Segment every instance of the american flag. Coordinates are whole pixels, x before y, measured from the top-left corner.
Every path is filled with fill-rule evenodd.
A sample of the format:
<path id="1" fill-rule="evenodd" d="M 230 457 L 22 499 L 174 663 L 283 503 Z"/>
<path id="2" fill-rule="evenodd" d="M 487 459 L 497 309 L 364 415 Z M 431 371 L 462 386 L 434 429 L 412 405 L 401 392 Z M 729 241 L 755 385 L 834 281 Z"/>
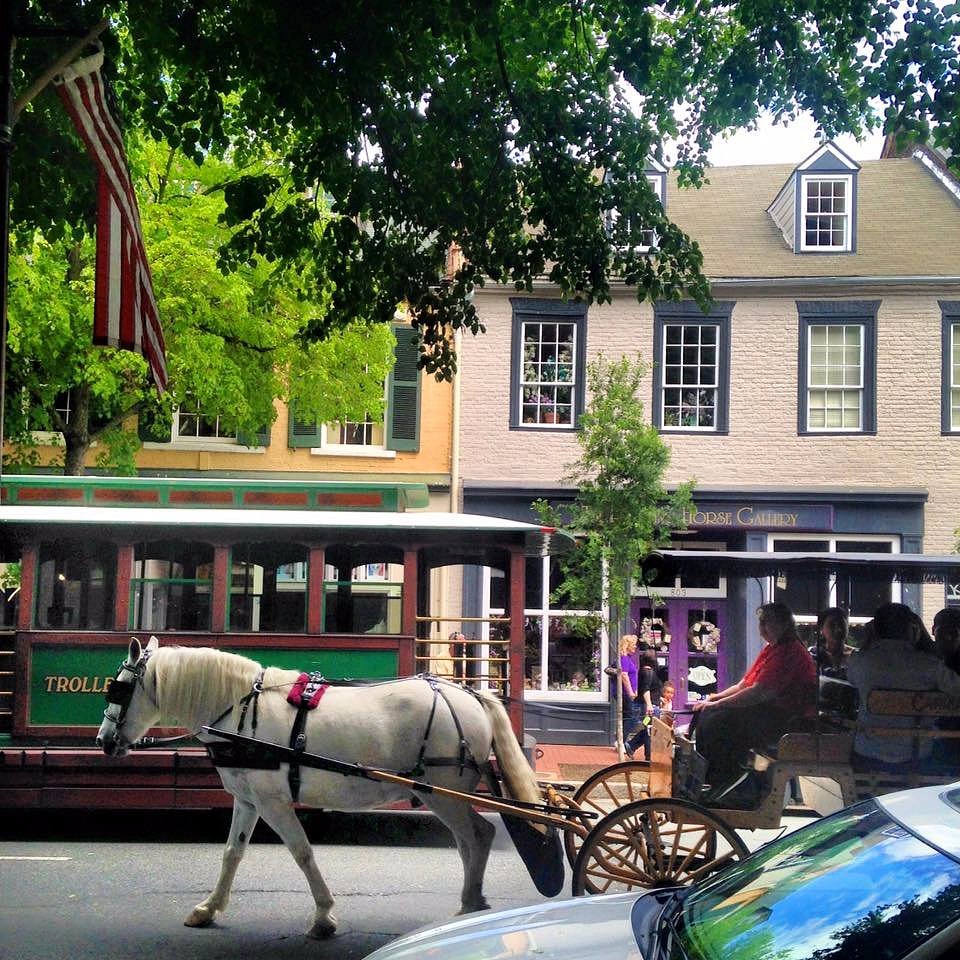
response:
<path id="1" fill-rule="evenodd" d="M 58 92 L 96 166 L 98 174 L 98 212 L 97 216 L 94 321 L 93 342 L 140 352 L 147 360 L 153 380 L 159 392 L 165 390 L 167 382 L 164 339 L 152 287 L 151 273 L 145 252 L 140 217 L 119 128 L 110 110 L 101 73 L 103 54 L 99 52 L 68 67 L 55 80 Z"/>

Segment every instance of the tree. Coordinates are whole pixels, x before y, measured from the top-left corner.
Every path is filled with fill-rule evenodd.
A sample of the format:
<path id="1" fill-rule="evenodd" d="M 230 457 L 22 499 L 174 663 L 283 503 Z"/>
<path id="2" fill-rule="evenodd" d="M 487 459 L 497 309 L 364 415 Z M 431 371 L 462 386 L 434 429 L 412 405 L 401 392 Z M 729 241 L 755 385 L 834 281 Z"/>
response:
<path id="1" fill-rule="evenodd" d="M 388 327 L 358 323 L 336 329 L 321 342 L 303 342 L 302 332 L 325 308 L 310 264 L 293 258 L 271 264 L 258 254 L 225 275 L 218 267 L 218 249 L 230 241 L 232 230 L 221 221 L 226 206 L 221 185 L 237 175 L 235 165 L 208 156 L 201 167 L 168 145 L 144 140 L 131 149 L 131 164 L 141 188 L 141 212 L 159 308 L 164 322 L 171 379 L 170 392 L 159 399 L 148 382 L 145 363 L 136 353 L 92 347 L 93 241 L 83 232 L 46 236 L 38 230 L 14 238 L 11 275 L 7 423 L 9 437 L 29 452 L 33 430 L 55 430 L 64 434 L 64 472 L 81 474 L 87 449 L 97 440 L 103 452 L 100 464 L 120 472 L 133 472 L 133 454 L 140 445 L 132 415 L 153 425 L 152 439 L 170 439 L 170 413 L 187 402 L 240 436 L 253 435 L 273 422 L 275 397 L 294 405 L 300 418 L 320 421 L 357 420 L 383 413 L 383 383 L 393 361 L 393 335 Z M 69 421 L 57 408 L 55 400 L 69 389 L 71 400 Z M 271 164 L 251 160 L 250 169 L 271 170 Z"/>
<path id="2" fill-rule="evenodd" d="M 19 0 L 31 18 L 45 26 L 95 22 L 106 11 L 114 26 L 103 39 L 125 121 L 200 158 L 231 146 L 240 158 L 255 144 L 270 143 L 286 160 L 287 176 L 251 172 L 226 187 L 229 215 L 238 228 L 224 253 L 227 263 L 242 263 L 253 251 L 273 258 L 308 250 L 317 266 L 317 283 L 333 291 L 326 309 L 308 328 L 315 339 L 352 320 L 389 321 L 397 302 L 407 301 L 424 338 L 423 366 L 446 377 L 455 368 L 444 326 L 481 329 L 469 293 L 488 278 L 529 289 L 535 277 L 546 275 L 569 297 L 607 301 L 614 276 L 636 287 L 640 299 L 708 298 L 697 244 L 671 225 L 637 170 L 669 140 L 676 141 L 681 180 L 699 183 L 707 152 L 716 135 L 755 123 L 762 109 L 782 121 L 809 110 L 826 136 L 878 126 L 945 148 L 960 171 L 960 97 L 958 4 L 927 0 L 795 0 L 772 4 L 671 0 L 653 5 L 630 0 L 476 0 L 455 4 L 426 0 L 330 0 L 321 4 L 243 0 Z M 60 110 L 47 94 L 20 118 L 13 194 L 17 221 L 29 226 L 79 222 L 91 208 L 88 173 Z M 48 45 L 33 40 L 17 46 L 18 89 L 50 58 Z M 439 284 L 447 251 L 455 242 L 466 259 L 449 284 Z M 644 228 L 657 230 L 659 250 L 654 258 L 638 252 L 636 234 Z M 331 218 L 315 200 L 317 185 L 330 200 Z M 620 211 L 617 230 L 605 230 L 611 210 Z"/>
<path id="3" fill-rule="evenodd" d="M 581 451 L 579 459 L 568 467 L 564 481 L 577 489 L 575 501 L 562 507 L 541 501 L 534 504 L 543 522 L 570 531 L 577 540 L 577 549 L 563 561 L 563 577 L 555 603 L 564 608 L 601 611 L 599 617 L 583 622 L 588 629 L 599 629 L 608 636 L 610 663 L 619 665 L 619 643 L 623 624 L 629 612 L 633 584 L 641 581 L 641 562 L 655 548 L 669 544 L 671 531 L 685 528 L 684 516 L 692 509 L 692 480 L 669 494 L 661 481 L 670 461 L 670 450 L 654 426 L 646 421 L 639 391 L 648 368 L 642 361 L 624 357 L 613 361 L 601 356 L 586 368 L 589 398 L 578 435 Z M 617 683 L 618 749 L 623 751 L 623 732 L 620 726 L 622 687 Z"/>

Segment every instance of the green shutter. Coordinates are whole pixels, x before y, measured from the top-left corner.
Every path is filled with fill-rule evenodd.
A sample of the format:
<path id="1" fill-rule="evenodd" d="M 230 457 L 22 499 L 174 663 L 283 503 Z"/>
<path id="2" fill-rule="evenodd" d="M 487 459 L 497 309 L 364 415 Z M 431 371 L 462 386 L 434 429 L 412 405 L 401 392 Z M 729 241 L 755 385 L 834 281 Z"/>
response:
<path id="1" fill-rule="evenodd" d="M 319 447 L 321 443 L 321 424 L 314 421 L 297 420 L 295 408 L 291 405 L 288 410 L 288 446 L 292 448 Z"/>
<path id="2" fill-rule="evenodd" d="M 239 430 L 237 434 L 237 440 L 239 444 L 248 447 L 267 447 L 270 445 L 271 433 L 271 427 L 267 425 L 258 430 L 253 431 L 249 430 Z"/>
<path id="3" fill-rule="evenodd" d="M 386 422 L 386 445 L 388 449 L 400 451 L 417 451 L 419 447 L 420 409 L 420 371 L 417 365 L 419 357 L 419 345 L 413 329 L 408 325 L 394 325 L 393 329 L 396 339 L 395 354 L 396 362 L 388 378 Z"/>

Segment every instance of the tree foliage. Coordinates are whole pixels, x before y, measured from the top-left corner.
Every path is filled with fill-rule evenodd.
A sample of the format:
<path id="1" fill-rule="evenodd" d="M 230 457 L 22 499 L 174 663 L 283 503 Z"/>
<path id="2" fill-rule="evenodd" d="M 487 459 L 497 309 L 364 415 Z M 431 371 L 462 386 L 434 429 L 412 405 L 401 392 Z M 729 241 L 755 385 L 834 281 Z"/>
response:
<path id="1" fill-rule="evenodd" d="M 692 480 L 669 494 L 662 481 L 670 460 L 670 449 L 659 433 L 645 418 L 639 392 L 648 368 L 641 360 L 622 357 L 613 361 L 601 356 L 586 368 L 589 398 L 578 435 L 581 451 L 579 459 L 568 467 L 564 480 L 577 490 L 575 501 L 559 507 L 540 500 L 534 504 L 543 522 L 570 531 L 577 540 L 577 549 L 562 562 L 563 579 L 553 603 L 561 608 L 601 611 L 600 619 L 583 618 L 589 629 L 605 628 L 610 640 L 610 663 L 618 664 L 621 627 L 629 612 L 633 585 L 641 580 L 641 561 L 655 548 L 669 544 L 671 532 L 685 527 L 684 515 L 692 509 Z M 617 684 L 618 701 L 623 692 Z"/>
<path id="2" fill-rule="evenodd" d="M 226 264 L 240 264 L 256 253 L 273 260 L 309 253 L 316 266 L 315 282 L 330 293 L 327 309 L 308 326 L 315 339 L 353 319 L 387 321 L 399 301 L 408 301 L 424 339 L 424 366 L 446 376 L 455 366 L 442 326 L 481 328 L 469 293 L 487 278 L 529 289 L 535 277 L 546 275 L 568 296 L 604 302 L 614 276 L 636 286 L 640 298 L 708 297 L 698 246 L 669 223 L 639 172 L 646 158 L 673 140 L 683 181 L 698 183 L 711 142 L 726 130 L 753 125 L 762 109 L 782 121 L 809 110 L 826 136 L 875 126 L 935 142 L 960 162 L 959 4 L 914 0 L 790 0 L 778 3 L 669 0 L 654 5 L 630 0 L 469 0 L 455 5 L 428 0 L 303 3 L 244 0 L 21 0 L 27 17 L 47 27 L 92 23 L 107 12 L 113 27 L 103 40 L 125 122 L 200 158 L 231 148 L 242 165 L 246 154 L 266 142 L 285 160 L 283 176 L 252 172 L 225 186 L 229 218 L 238 228 L 222 253 Z M 19 159 L 13 184 L 17 220 L 24 225 L 77 224 L 92 209 L 87 173 L 65 119 L 46 94 L 23 116 L 18 127 Z M 49 57 L 49 44 L 29 40 L 16 50 L 21 84 Z M 448 284 L 438 284 L 450 243 L 461 247 L 466 261 Z M 661 251 L 653 259 L 637 252 L 636 229 L 656 228 Z M 612 209 L 620 210 L 619 228 L 609 235 L 603 225 Z M 326 217 L 321 197 L 329 198 L 333 216 Z"/>
<path id="3" fill-rule="evenodd" d="M 358 323 L 342 326 L 320 342 L 304 342 L 303 332 L 325 308 L 323 290 L 312 275 L 312 265 L 297 260 L 270 262 L 258 255 L 224 275 L 218 266 L 219 250 L 232 239 L 233 230 L 222 221 L 225 208 L 222 185 L 237 176 L 236 165 L 208 156 L 201 166 L 166 144 L 141 140 L 129 152 L 140 194 L 141 213 L 167 345 L 171 390 L 159 399 L 146 378 L 146 363 L 135 353 L 92 346 L 93 240 L 81 230 L 58 234 L 55 226 L 14 235 L 11 262 L 7 435 L 28 450 L 33 430 L 59 431 L 65 439 L 64 464 L 67 473 L 82 472 L 84 455 L 93 441 L 100 442 L 99 466 L 130 473 L 139 443 L 131 415 L 153 424 L 152 439 L 169 439 L 171 411 L 183 403 L 195 404 L 232 434 L 254 434 L 274 421 L 276 397 L 294 405 L 301 420 L 357 420 L 383 413 L 383 383 L 391 363 L 393 338 L 389 328 Z M 70 389 L 72 405 L 69 421 L 56 410 L 55 399 Z M 265 161 L 250 162 L 249 169 L 271 170 Z"/>

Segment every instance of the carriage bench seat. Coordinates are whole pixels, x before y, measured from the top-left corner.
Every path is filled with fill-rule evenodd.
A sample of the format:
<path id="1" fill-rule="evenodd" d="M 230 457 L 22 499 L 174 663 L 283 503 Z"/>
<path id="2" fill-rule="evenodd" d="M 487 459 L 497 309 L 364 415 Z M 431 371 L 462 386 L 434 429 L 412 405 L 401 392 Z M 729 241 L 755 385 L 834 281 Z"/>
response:
<path id="1" fill-rule="evenodd" d="M 853 731 L 843 726 L 822 718 L 811 729 L 790 731 L 784 734 L 774 743 L 754 752 L 756 769 L 765 769 L 774 762 L 795 762 L 818 761 L 834 763 L 849 763 L 853 745 Z"/>
<path id="2" fill-rule="evenodd" d="M 869 759 L 859 758 L 855 771 L 857 798 L 880 795 L 893 791 L 920 786 L 948 783 L 960 776 L 960 767 L 955 764 L 939 764 L 928 758 L 921 758 L 921 744 L 939 740 L 949 741 L 960 737 L 960 729 L 939 729 L 932 724 L 935 719 L 960 718 L 960 699 L 935 691 L 915 691 L 884 689 L 875 689 L 869 693 L 868 710 L 875 717 L 899 718 L 899 724 L 892 722 L 890 726 L 870 726 L 870 735 L 900 740 L 910 738 L 911 756 L 909 761 L 894 770 L 888 765 L 871 768 Z"/>

